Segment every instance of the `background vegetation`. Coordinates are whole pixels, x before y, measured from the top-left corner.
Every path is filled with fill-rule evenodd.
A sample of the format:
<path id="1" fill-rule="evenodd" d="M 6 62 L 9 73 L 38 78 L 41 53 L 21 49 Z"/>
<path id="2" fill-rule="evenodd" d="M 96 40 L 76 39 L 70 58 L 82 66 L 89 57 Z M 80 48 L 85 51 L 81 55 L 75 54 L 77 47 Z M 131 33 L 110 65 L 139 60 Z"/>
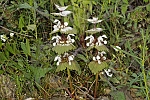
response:
<path id="1" fill-rule="evenodd" d="M 23 100 L 30 97 L 34 98 L 37 100 L 43 99 L 50 100 L 48 99 L 60 100 L 70 98 L 82 100 L 90 100 L 96 98 L 108 100 L 110 99 L 119 100 L 150 100 L 150 47 L 150 1 L 146 0 L 0 0 L 0 35 L 6 35 L 6 41 L 0 40 L 0 100 Z M 49 13 L 58 12 L 54 4 L 57 4 L 63 6 L 69 5 L 68 10 L 74 12 L 63 20 L 69 22 L 69 26 L 71 26 L 77 30 L 76 40 L 78 40 L 76 44 L 81 44 L 79 48 L 84 49 L 85 45 L 84 39 L 85 37 L 85 30 L 89 29 L 92 25 L 85 20 L 94 16 L 96 16 L 104 21 L 96 26 L 104 28 L 103 34 L 106 34 L 108 38 L 108 43 L 107 47 L 109 50 L 107 57 L 108 61 L 108 66 L 112 69 L 113 77 L 107 77 L 100 74 L 99 75 L 98 85 L 96 95 L 94 97 L 95 77 L 86 65 L 89 61 L 87 54 L 84 50 L 81 52 L 77 52 L 78 56 L 74 59 L 80 64 L 81 70 L 80 74 L 74 71 L 71 71 L 71 75 L 73 88 L 73 91 L 70 90 L 67 73 L 65 71 L 55 72 L 57 67 L 54 61 L 56 54 L 52 49 L 51 35 L 49 34 L 53 29 L 53 23 L 54 19 L 61 19 L 61 17 L 55 17 Z M 112 48 L 119 45 L 122 49 L 117 52 Z M 10 33 L 14 33 L 14 37 L 10 36 Z"/>

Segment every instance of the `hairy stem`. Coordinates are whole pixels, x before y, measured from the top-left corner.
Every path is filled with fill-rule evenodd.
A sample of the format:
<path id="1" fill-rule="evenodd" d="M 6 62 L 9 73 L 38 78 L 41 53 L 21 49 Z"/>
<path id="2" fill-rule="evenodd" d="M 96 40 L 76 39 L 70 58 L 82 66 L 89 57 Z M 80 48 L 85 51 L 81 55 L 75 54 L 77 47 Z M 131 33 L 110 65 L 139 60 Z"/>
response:
<path id="1" fill-rule="evenodd" d="M 96 98 L 97 94 L 98 82 L 98 72 L 95 77 L 96 81 L 95 82 L 95 89 L 94 94 L 94 98 Z"/>
<path id="2" fill-rule="evenodd" d="M 70 89 L 71 93 L 73 93 L 73 87 L 71 77 L 70 70 L 67 68 L 68 77 Z"/>

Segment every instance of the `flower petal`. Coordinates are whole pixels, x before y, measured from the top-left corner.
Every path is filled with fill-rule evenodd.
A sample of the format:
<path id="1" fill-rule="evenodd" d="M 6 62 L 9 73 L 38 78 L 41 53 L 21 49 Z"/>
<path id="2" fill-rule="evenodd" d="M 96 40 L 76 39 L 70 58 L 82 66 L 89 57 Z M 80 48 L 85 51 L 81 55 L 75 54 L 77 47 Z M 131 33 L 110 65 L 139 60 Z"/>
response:
<path id="1" fill-rule="evenodd" d="M 56 8 L 60 11 L 63 11 L 67 9 L 68 7 L 69 6 L 65 6 L 61 7 L 55 4 Z"/>

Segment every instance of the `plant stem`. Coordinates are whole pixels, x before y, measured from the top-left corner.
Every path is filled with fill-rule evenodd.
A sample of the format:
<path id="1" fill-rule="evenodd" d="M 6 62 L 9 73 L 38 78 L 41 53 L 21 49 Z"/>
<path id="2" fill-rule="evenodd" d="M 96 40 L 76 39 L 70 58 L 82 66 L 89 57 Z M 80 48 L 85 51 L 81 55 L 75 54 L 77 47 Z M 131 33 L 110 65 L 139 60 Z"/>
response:
<path id="1" fill-rule="evenodd" d="M 145 64 L 146 51 L 147 45 L 146 47 L 146 42 L 147 40 L 145 35 L 144 34 L 143 29 L 142 31 L 142 37 L 144 44 L 143 43 L 142 54 L 142 59 L 141 64 L 142 72 L 144 80 L 145 88 L 147 99 L 148 100 L 150 100 L 148 87 L 147 82 L 147 78 L 144 66 Z"/>
<path id="2" fill-rule="evenodd" d="M 98 72 L 95 77 L 96 81 L 95 82 L 95 89 L 94 94 L 94 98 L 96 98 L 97 94 L 98 82 Z"/>
<path id="3" fill-rule="evenodd" d="M 73 87 L 71 77 L 70 70 L 67 68 L 68 77 L 69 81 L 70 89 L 71 93 L 73 93 Z"/>

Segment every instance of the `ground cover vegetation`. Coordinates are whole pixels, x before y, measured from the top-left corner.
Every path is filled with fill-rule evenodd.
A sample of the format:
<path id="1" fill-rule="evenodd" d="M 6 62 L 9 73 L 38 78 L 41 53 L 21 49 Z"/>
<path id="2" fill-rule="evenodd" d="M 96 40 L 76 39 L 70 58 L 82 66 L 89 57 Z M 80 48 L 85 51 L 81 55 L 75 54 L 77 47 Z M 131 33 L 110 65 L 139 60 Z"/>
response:
<path id="1" fill-rule="evenodd" d="M 75 100 L 150 100 L 150 32 L 150 0 L 0 0 L 0 99 L 3 100 Z"/>

